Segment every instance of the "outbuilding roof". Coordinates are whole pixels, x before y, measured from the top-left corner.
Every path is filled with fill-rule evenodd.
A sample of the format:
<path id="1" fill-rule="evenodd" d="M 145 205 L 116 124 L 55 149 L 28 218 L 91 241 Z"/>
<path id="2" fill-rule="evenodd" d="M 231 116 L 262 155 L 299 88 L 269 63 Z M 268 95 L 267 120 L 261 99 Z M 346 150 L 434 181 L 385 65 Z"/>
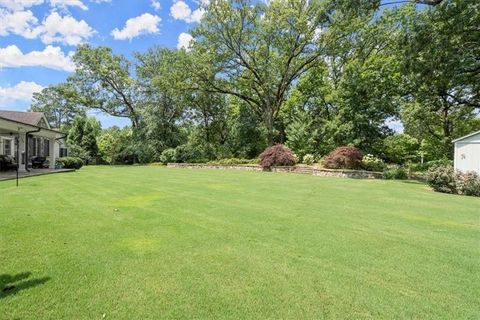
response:
<path id="1" fill-rule="evenodd" d="M 475 135 L 480 134 L 480 130 L 475 132 L 474 132 L 465 136 L 458 138 L 452 141 L 453 143 L 466 139 Z"/>

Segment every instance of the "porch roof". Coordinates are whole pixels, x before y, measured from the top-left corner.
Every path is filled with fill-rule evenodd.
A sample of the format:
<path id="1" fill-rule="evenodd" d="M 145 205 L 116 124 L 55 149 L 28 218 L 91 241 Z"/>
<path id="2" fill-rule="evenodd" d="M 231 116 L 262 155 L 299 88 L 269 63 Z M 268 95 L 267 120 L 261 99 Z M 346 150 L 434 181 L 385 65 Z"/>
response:
<path id="1" fill-rule="evenodd" d="M 43 133 L 50 137 L 60 137 L 65 134 L 57 130 L 38 126 L 31 123 L 26 119 L 28 121 L 20 121 L 23 119 L 17 119 L 17 120 L 6 117 L 0 113 L 0 130 L 4 130 L 16 133 L 20 132 L 24 133 L 28 131 L 41 130 L 37 134 Z M 30 120 L 34 119 L 32 117 Z"/>

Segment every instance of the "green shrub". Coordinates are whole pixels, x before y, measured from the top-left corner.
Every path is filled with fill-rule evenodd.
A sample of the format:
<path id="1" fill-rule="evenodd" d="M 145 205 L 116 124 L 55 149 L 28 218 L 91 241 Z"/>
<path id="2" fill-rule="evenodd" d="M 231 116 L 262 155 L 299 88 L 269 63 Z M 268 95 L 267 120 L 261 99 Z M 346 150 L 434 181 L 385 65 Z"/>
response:
<path id="1" fill-rule="evenodd" d="M 80 169 L 84 164 L 82 159 L 75 157 L 63 157 L 56 160 L 57 167 L 58 166 L 68 169 Z"/>
<path id="2" fill-rule="evenodd" d="M 204 159 L 204 158 L 201 151 L 193 146 L 188 144 L 184 144 L 184 145 L 177 146 L 175 149 L 175 154 L 174 158 L 175 162 L 180 163 L 191 162 L 195 162 L 199 160 L 200 159 Z"/>
<path id="3" fill-rule="evenodd" d="M 480 196 L 480 176 L 476 172 L 459 173 L 456 174 L 456 184 L 458 192 L 461 194 L 469 196 Z"/>
<path id="4" fill-rule="evenodd" d="M 386 166 L 383 160 L 374 156 L 370 154 L 366 154 L 362 159 L 362 165 L 365 170 L 370 171 L 383 172 L 386 168 Z"/>
<path id="5" fill-rule="evenodd" d="M 453 161 L 448 159 L 442 159 L 438 160 L 434 160 L 423 163 L 424 164 L 418 163 L 410 163 L 408 166 L 410 171 L 415 172 L 423 172 L 428 170 L 431 168 L 441 166 L 453 166 Z"/>
<path id="6" fill-rule="evenodd" d="M 277 144 L 266 148 L 264 152 L 259 156 L 260 160 L 260 164 L 263 168 L 268 170 L 273 166 L 292 166 L 296 164 L 296 159 L 294 155 L 290 149 L 281 144 Z"/>
<path id="7" fill-rule="evenodd" d="M 252 159 L 234 158 L 228 158 L 224 159 L 221 159 L 207 162 L 209 163 L 207 164 L 218 165 L 227 165 L 246 164 L 258 164 L 258 159 Z"/>
<path id="8" fill-rule="evenodd" d="M 205 158 L 193 158 L 188 160 L 189 163 L 193 163 L 204 164 L 209 162 L 209 159 Z"/>
<path id="9" fill-rule="evenodd" d="M 311 154 L 307 154 L 303 156 L 303 163 L 308 165 L 312 165 L 315 161 L 315 156 Z"/>
<path id="10" fill-rule="evenodd" d="M 446 193 L 450 193 L 454 194 L 457 193 L 457 177 L 458 173 L 456 173 L 452 166 L 437 166 L 436 167 L 430 168 L 427 173 L 426 178 L 427 182 L 432 189 L 438 192 Z"/>
<path id="11" fill-rule="evenodd" d="M 355 147 L 351 146 L 344 146 L 336 149 L 331 152 L 325 157 L 324 162 L 324 167 L 331 169 L 352 169 L 354 170 L 362 168 L 362 161 L 363 155 L 361 150 Z"/>
<path id="12" fill-rule="evenodd" d="M 387 179 L 404 180 L 408 179 L 408 174 L 405 168 L 399 166 L 395 166 L 390 168 L 389 168 L 384 171 L 383 174 L 384 179 Z"/>
<path id="13" fill-rule="evenodd" d="M 386 158 L 389 162 L 391 162 L 399 164 L 403 164 L 409 160 L 412 160 L 416 158 L 418 150 L 420 146 L 417 139 L 412 137 L 407 134 L 395 134 L 388 137 L 384 140 L 384 150 Z"/>
<path id="14" fill-rule="evenodd" d="M 163 151 L 160 156 L 160 162 L 164 164 L 175 162 L 175 149 L 171 148 L 168 148 Z"/>

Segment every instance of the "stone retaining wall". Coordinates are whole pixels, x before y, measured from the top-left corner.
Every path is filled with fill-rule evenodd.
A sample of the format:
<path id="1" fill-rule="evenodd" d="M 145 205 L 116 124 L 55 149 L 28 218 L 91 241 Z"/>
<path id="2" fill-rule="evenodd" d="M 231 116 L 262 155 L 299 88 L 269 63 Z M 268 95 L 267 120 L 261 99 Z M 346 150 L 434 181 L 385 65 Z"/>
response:
<path id="1" fill-rule="evenodd" d="M 251 171 L 263 171 L 262 167 L 258 165 L 219 165 L 207 164 L 185 163 L 169 163 L 168 162 L 167 167 L 175 168 L 198 169 L 218 169 L 222 170 L 227 169 L 233 169 Z"/>
<path id="2" fill-rule="evenodd" d="M 335 170 L 312 167 L 313 166 L 290 166 L 286 167 L 272 167 L 270 171 L 274 172 L 291 173 L 308 174 L 318 176 L 338 177 L 347 178 L 356 178 L 379 179 L 383 177 L 381 172 L 360 171 L 348 170 Z M 218 165 L 206 164 L 184 163 L 168 163 L 166 167 L 175 168 L 198 169 L 221 169 L 219 170 L 231 169 L 251 171 L 263 171 L 262 167 L 258 165 Z"/>

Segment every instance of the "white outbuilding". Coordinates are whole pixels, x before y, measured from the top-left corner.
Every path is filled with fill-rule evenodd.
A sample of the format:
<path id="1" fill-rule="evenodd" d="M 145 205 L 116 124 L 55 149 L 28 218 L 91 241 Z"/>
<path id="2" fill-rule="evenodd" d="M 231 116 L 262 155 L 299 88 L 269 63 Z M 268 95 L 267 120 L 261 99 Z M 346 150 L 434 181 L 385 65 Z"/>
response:
<path id="1" fill-rule="evenodd" d="M 477 131 L 466 136 L 453 140 L 454 146 L 454 165 L 455 169 L 464 172 L 470 171 L 474 171 L 480 174 L 480 131 Z"/>

